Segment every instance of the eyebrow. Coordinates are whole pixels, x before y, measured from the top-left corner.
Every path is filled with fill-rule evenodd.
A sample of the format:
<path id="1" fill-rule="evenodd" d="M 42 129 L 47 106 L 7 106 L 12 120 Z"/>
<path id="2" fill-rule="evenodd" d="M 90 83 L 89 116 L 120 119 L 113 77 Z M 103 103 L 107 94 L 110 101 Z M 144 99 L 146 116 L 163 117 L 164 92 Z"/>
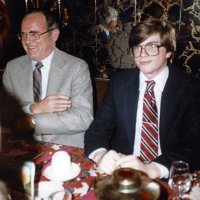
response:
<path id="1" fill-rule="evenodd" d="M 151 41 L 143 45 L 138 44 L 138 45 L 135 46 L 143 46 L 148 44 L 157 43 L 161 43 L 161 41 Z"/>
<path id="2" fill-rule="evenodd" d="M 33 31 L 25 32 L 21 31 L 21 33 L 40 33 L 37 31 Z"/>

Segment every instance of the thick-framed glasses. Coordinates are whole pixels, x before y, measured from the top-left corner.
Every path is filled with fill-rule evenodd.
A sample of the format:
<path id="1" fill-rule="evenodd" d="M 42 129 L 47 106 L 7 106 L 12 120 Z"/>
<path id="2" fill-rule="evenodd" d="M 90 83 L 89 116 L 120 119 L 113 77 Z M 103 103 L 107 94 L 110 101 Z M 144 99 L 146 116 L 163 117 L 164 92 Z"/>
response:
<path id="1" fill-rule="evenodd" d="M 27 38 L 28 37 L 30 38 L 28 39 L 39 40 L 40 38 L 40 36 L 45 34 L 55 29 L 51 29 L 49 30 L 48 30 L 42 33 L 40 33 L 32 31 L 28 33 L 22 32 L 18 34 L 17 35 L 19 39 L 19 40 L 23 40 Z"/>
<path id="2" fill-rule="evenodd" d="M 135 58 L 140 57 L 143 49 L 144 49 L 145 53 L 149 56 L 155 56 L 159 54 L 159 48 L 165 45 L 160 44 L 162 45 L 160 45 L 153 43 L 149 43 L 145 45 L 140 45 L 134 46 L 131 50 L 131 56 L 133 56 Z"/>

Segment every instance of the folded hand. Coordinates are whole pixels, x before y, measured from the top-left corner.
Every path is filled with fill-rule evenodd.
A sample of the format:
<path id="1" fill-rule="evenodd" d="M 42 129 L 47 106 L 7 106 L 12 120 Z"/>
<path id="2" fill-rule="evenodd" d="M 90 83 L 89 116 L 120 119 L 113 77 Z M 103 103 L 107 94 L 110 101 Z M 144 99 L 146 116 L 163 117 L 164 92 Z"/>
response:
<path id="1" fill-rule="evenodd" d="M 145 171 L 146 169 L 146 165 L 137 157 L 133 155 L 126 155 L 128 156 L 124 156 L 119 159 L 115 162 L 115 166 L 116 168 L 127 167 L 132 168 L 136 170 Z"/>
<path id="2" fill-rule="evenodd" d="M 111 174 L 115 169 L 115 164 L 116 160 L 120 159 L 121 156 L 122 155 L 113 150 L 109 150 L 111 151 L 106 152 L 97 163 L 98 167 L 100 171 L 107 174 Z"/>
<path id="3" fill-rule="evenodd" d="M 122 157 L 115 162 L 115 168 L 129 167 L 130 168 L 141 171 L 145 172 L 150 178 L 157 178 L 161 176 L 161 173 L 159 169 L 156 164 L 152 162 L 153 163 L 146 164 L 137 157 L 133 155 L 127 155 Z"/>
<path id="4" fill-rule="evenodd" d="M 60 95 L 56 94 L 58 95 L 52 95 L 48 96 L 44 99 L 41 101 L 31 105 L 30 109 L 33 114 L 45 114 L 49 113 L 58 112 L 64 111 L 68 109 L 72 106 L 72 101 L 71 103 L 70 97 L 64 95 Z"/>

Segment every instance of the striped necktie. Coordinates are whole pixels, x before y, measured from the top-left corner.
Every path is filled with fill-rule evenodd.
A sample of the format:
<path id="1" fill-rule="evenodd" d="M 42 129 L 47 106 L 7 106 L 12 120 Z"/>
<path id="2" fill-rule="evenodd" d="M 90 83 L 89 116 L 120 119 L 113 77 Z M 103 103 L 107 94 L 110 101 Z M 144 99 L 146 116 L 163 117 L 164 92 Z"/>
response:
<path id="1" fill-rule="evenodd" d="M 155 82 L 153 81 L 146 81 L 147 85 L 143 101 L 143 111 L 142 124 L 141 139 L 140 156 L 142 160 L 146 161 L 150 161 L 155 159 L 158 155 L 158 116 L 156 102 L 154 93 L 153 88 L 154 90 Z"/>
<path id="2" fill-rule="evenodd" d="M 33 72 L 33 87 L 34 97 L 34 101 L 37 102 L 41 99 L 41 94 L 42 90 L 41 88 L 42 78 L 41 71 L 41 67 L 43 67 L 43 66 L 42 62 L 37 62 L 35 65 L 35 70 Z"/>

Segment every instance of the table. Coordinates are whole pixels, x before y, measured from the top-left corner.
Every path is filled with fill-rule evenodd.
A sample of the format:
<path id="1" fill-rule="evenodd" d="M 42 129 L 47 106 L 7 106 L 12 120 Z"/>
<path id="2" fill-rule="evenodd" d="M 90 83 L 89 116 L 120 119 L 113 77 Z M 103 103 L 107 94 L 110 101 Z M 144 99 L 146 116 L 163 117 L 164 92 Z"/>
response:
<path id="1" fill-rule="evenodd" d="M 18 163 L 25 161 L 32 160 L 36 165 L 35 187 L 37 187 L 39 181 L 48 181 L 48 179 L 44 177 L 41 173 L 49 163 L 51 159 L 53 152 L 61 150 L 68 152 L 71 157 L 73 162 L 80 165 L 81 171 L 78 177 L 66 182 L 64 182 L 63 186 L 68 189 L 73 193 L 73 200 L 78 200 L 88 192 L 89 188 L 96 176 L 98 176 L 98 171 L 94 162 L 93 162 L 84 156 L 84 149 L 70 146 L 54 144 L 52 143 L 40 142 L 36 141 L 31 138 L 27 138 L 23 139 L 19 138 L 15 138 L 8 136 L 3 136 L 3 144 L 2 151 L 0 155 L 0 162 L 2 157 L 1 156 L 9 158 L 12 162 L 14 159 Z M 28 198 L 20 192 L 16 191 L 19 187 L 15 184 L 9 183 L 10 187 L 17 186 L 12 195 L 13 199 L 20 200 Z M 16 179 L 16 174 L 15 177 L 9 177 L 10 180 Z M 13 173 L 10 173 L 10 176 L 13 176 Z M 0 166 L 1 168 L 1 163 Z"/>
<path id="2" fill-rule="evenodd" d="M 18 180 L 15 173 L 20 164 L 25 161 L 34 161 L 36 166 L 35 185 L 35 189 L 37 189 L 38 183 L 42 181 L 48 181 L 48 179 L 43 176 L 41 172 L 48 166 L 51 159 L 52 154 L 57 151 L 62 150 L 68 152 L 71 157 L 73 162 L 80 165 L 81 171 L 79 175 L 75 178 L 69 181 L 63 183 L 63 186 L 68 189 L 73 193 L 73 200 L 78 200 L 82 199 L 89 200 L 84 196 L 90 191 L 94 188 L 90 188 L 94 181 L 99 175 L 97 168 L 94 162 L 93 162 L 84 156 L 84 149 L 70 146 L 54 144 L 53 143 L 39 142 L 34 140 L 30 137 L 25 137 L 21 138 L 17 137 L 13 137 L 9 135 L 3 135 L 2 151 L 0 154 L 0 179 L 5 180 L 8 184 L 13 200 L 28 200 L 27 196 L 23 194 L 22 187 L 17 184 Z M 197 195 L 199 197 L 200 195 L 200 171 L 194 174 L 195 178 L 193 182 L 193 187 L 190 193 L 186 196 L 185 200 L 190 200 L 190 197 Z M 166 183 L 162 182 L 161 180 L 157 180 L 167 191 L 168 195 L 171 192 L 169 188 Z M 7 165 L 7 161 L 14 161 L 14 167 L 16 169 L 12 174 L 13 167 L 12 163 Z M 197 189 L 198 191 L 193 191 L 193 189 Z M 3 158 L 7 158 L 6 162 Z M 191 199 L 194 200 L 199 200 L 197 199 Z"/>
<path id="3" fill-rule="evenodd" d="M 53 152 L 61 150 L 65 151 L 71 156 L 72 160 L 72 162 L 76 163 L 80 165 L 81 171 L 79 175 L 75 178 L 66 182 L 63 183 L 63 186 L 68 189 L 73 193 L 73 198 L 74 200 L 79 199 L 83 196 L 87 194 L 88 191 L 90 186 L 93 182 L 93 181 L 98 175 L 99 174 L 95 164 L 90 160 L 84 156 L 84 151 L 83 149 L 70 146 L 58 145 L 57 144 L 43 143 L 43 148 L 42 155 L 34 159 L 35 163 L 37 167 L 41 167 L 41 170 L 44 171 L 48 164 L 51 159 Z M 48 180 L 46 177 L 42 176 L 35 176 L 40 178 L 38 179 L 40 180 L 36 180 L 36 182 L 42 181 L 46 181 Z M 48 149 L 48 153 L 47 151 L 44 153 L 44 149 Z"/>

